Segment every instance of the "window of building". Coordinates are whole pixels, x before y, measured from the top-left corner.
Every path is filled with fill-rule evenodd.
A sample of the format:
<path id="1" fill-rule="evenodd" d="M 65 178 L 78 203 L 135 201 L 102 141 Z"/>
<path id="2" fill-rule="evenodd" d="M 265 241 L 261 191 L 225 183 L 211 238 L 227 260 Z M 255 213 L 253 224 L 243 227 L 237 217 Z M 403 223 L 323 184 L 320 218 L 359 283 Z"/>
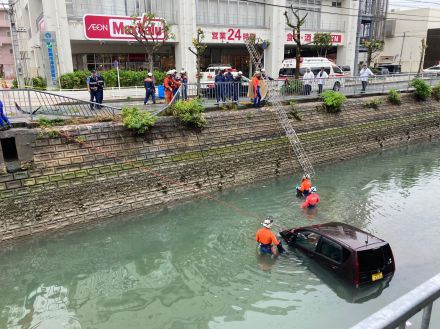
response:
<path id="1" fill-rule="evenodd" d="M 13 49 L 9 49 L 10 54 L 13 54 Z"/>
<path id="2" fill-rule="evenodd" d="M 266 27 L 265 6 L 264 1 L 259 1 L 260 3 L 237 0 L 197 0 L 197 24 L 224 25 L 229 27 L 240 26 Z"/>
<path id="3" fill-rule="evenodd" d="M 342 7 L 342 3 L 340 2 L 332 2 L 332 7 L 338 7 L 338 8 Z"/>
<path id="4" fill-rule="evenodd" d="M 7 37 L 10 37 L 11 35 L 11 33 L 9 31 L 6 33 Z"/>
<path id="5" fill-rule="evenodd" d="M 292 5 L 295 8 L 300 8 L 298 13 L 300 17 L 307 15 L 305 22 L 302 28 L 304 30 L 317 30 L 321 29 L 321 0 L 288 0 L 287 3 L 288 6 Z M 290 10 L 288 10 L 290 20 L 294 20 L 293 14 L 290 14 Z"/>

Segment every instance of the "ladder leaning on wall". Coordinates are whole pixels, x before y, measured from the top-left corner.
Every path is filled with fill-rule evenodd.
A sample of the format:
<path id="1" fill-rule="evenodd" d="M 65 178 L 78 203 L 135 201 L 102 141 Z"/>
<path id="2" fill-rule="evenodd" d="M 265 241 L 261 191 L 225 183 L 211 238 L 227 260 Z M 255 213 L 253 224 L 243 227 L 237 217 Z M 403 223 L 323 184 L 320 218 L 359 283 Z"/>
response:
<path id="1" fill-rule="evenodd" d="M 285 111 L 281 102 L 280 93 L 280 89 L 278 83 L 272 83 L 268 81 L 268 86 L 267 101 L 272 104 L 272 105 L 275 110 L 276 115 L 284 130 L 294 151 L 299 163 L 305 174 L 308 174 L 312 177 L 316 174 L 311 163 Z M 262 64 L 263 55 L 258 52 L 255 47 L 255 38 L 250 38 L 244 41 L 250 56 L 250 58 L 256 69 L 261 72 L 263 67 Z"/>

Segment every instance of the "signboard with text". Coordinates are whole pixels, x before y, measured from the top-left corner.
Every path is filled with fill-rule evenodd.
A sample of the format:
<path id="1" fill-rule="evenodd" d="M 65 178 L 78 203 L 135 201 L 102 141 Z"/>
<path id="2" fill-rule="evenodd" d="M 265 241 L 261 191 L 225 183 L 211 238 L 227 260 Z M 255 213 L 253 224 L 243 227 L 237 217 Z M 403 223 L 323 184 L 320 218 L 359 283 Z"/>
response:
<path id="1" fill-rule="evenodd" d="M 301 32 L 301 41 L 305 44 L 312 43 L 313 41 L 314 36 L 315 32 Z M 335 45 L 342 45 L 342 34 L 335 33 L 331 33 L 332 44 Z M 286 35 L 286 40 L 284 40 L 288 43 L 294 43 L 293 33 L 289 31 Z"/>
<path id="2" fill-rule="evenodd" d="M 57 86 L 57 81 L 56 58 L 56 36 L 55 32 L 48 31 L 41 33 L 41 37 L 45 47 L 47 50 L 47 61 L 49 65 L 48 66 L 48 74 L 45 74 L 51 78 L 49 79 L 48 80 L 48 84 L 52 86 Z"/>
<path id="3" fill-rule="evenodd" d="M 134 36 L 127 32 L 127 27 L 133 25 L 133 18 L 128 16 L 116 16 L 96 15 L 86 14 L 83 18 L 85 37 L 90 40 L 94 40 L 127 41 L 136 40 Z M 165 38 L 164 30 L 162 21 L 160 18 L 151 19 L 151 23 L 147 28 L 146 35 L 151 35 L 152 39 L 157 40 L 164 40 Z M 140 25 L 144 18 L 142 17 L 137 17 L 136 20 Z"/>

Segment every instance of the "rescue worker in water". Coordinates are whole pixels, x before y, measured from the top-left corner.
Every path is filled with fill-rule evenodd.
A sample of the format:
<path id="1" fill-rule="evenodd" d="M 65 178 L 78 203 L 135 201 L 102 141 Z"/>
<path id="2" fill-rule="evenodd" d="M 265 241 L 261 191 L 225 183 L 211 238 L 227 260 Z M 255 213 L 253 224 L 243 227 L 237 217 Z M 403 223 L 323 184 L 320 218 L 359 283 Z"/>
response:
<path id="1" fill-rule="evenodd" d="M 312 188 L 311 184 L 310 175 L 308 174 L 304 175 L 303 175 L 301 184 L 300 186 L 296 188 L 298 198 L 299 197 L 303 196 L 307 197 L 310 194 L 311 186 Z"/>
<path id="2" fill-rule="evenodd" d="M 259 244 L 259 254 L 271 254 L 276 255 L 286 252 L 282 245 L 280 241 L 278 241 L 274 233 L 270 229 L 273 224 L 273 219 L 270 217 L 268 217 L 261 223 L 264 227 L 256 232 L 256 240 Z"/>
<path id="3" fill-rule="evenodd" d="M 316 192 L 316 188 L 314 187 L 312 187 L 310 191 L 311 192 L 307 197 L 304 203 L 302 203 L 301 208 L 314 208 L 320 201 L 320 199 Z"/>

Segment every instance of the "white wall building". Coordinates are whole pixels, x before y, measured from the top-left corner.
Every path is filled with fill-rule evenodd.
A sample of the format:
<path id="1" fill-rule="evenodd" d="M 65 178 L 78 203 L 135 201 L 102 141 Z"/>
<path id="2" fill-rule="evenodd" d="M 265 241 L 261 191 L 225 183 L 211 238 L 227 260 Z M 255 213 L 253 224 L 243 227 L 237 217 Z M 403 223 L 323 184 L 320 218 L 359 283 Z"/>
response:
<path id="1" fill-rule="evenodd" d="M 171 25 L 176 38 L 165 43 L 160 52 L 153 58 L 155 67 L 166 70 L 172 67 L 188 69 L 190 79 L 195 80 L 195 56 L 188 51 L 197 28 L 201 27 L 205 32 L 205 42 L 209 45 L 203 62 L 204 66 L 213 63 L 228 63 L 245 72 L 249 73 L 249 57 L 244 44 L 244 39 L 251 33 L 256 33 L 257 37 L 270 41 L 270 45 L 265 52 L 265 66 L 269 73 L 276 78 L 284 57 L 294 57 L 294 43 L 291 36 L 291 31 L 287 28 L 283 14 L 286 6 L 292 5 L 296 8 L 302 8 L 301 14 L 308 13 L 305 25 L 301 34 L 304 43 L 312 42 L 315 32 L 331 32 L 334 46 L 327 57 L 335 60 L 337 64 L 353 66 L 358 21 L 359 1 L 349 0 L 259 0 L 260 4 L 254 1 L 234 0 L 39 0 L 18 0 L 16 4 L 17 26 L 22 29 L 20 47 L 25 63 L 25 70 L 28 75 L 39 75 L 46 76 L 49 82 L 55 76 L 75 70 L 88 70 L 98 67 L 109 69 L 114 61 L 118 59 L 121 68 L 138 69 L 147 67 L 144 49 L 134 41 L 118 41 L 111 37 L 110 19 L 120 16 L 128 17 L 146 12 L 154 12 L 156 16 L 165 18 Z M 109 31 L 108 36 L 95 40 L 88 39 L 86 33 L 99 32 L 100 28 Z M 302 56 L 317 56 L 311 49 L 307 47 Z M 85 22 L 84 15 L 93 15 L 89 20 Z M 104 15 L 101 19 L 95 15 Z"/>
<path id="2" fill-rule="evenodd" d="M 424 38 L 428 45 L 427 53 L 424 59 L 425 63 L 424 67 L 435 65 L 440 63 L 440 49 L 439 45 L 440 37 L 440 9 L 420 8 L 421 9 L 402 10 L 389 13 L 387 22 L 385 28 L 385 42 L 383 51 L 376 58 L 376 63 L 387 63 L 400 64 L 402 72 L 417 72 L 419 66 L 421 51 L 421 40 Z M 429 33 L 429 31 L 435 32 L 437 33 Z"/>

